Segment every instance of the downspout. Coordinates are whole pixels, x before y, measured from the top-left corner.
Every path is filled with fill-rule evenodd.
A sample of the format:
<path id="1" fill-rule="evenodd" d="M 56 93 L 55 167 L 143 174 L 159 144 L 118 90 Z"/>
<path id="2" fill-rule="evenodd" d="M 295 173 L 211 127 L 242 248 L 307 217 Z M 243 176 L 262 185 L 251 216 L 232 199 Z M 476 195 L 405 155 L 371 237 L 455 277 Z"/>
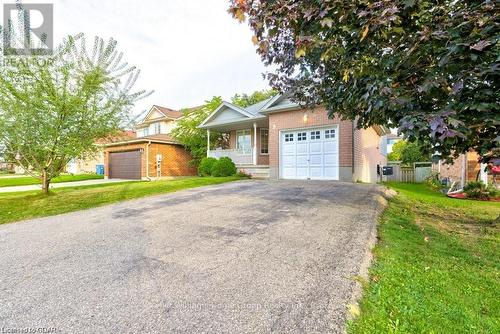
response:
<path id="1" fill-rule="evenodd" d="M 149 181 L 151 181 L 151 178 L 149 176 L 149 148 L 151 144 L 151 141 L 148 141 L 148 144 L 146 146 L 146 179 Z"/>
<path id="2" fill-rule="evenodd" d="M 351 150 L 352 158 L 351 156 L 352 170 L 352 181 L 355 181 L 354 179 L 355 173 L 355 149 L 354 144 L 355 146 L 355 120 L 353 120 L 352 123 L 352 146 Z"/>

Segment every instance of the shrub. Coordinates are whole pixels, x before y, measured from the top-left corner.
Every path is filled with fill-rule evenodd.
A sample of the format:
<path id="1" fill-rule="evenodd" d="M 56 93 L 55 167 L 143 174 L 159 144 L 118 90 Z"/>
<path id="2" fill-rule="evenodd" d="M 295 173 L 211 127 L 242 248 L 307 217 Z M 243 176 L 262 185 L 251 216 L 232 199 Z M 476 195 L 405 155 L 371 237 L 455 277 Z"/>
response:
<path id="1" fill-rule="evenodd" d="M 210 176 L 212 172 L 212 169 L 215 163 L 217 163 L 217 159 L 208 157 L 206 157 L 201 160 L 201 161 L 198 168 L 198 174 L 201 176 Z"/>
<path id="2" fill-rule="evenodd" d="M 237 171 L 236 167 L 233 161 L 228 157 L 222 157 L 213 164 L 211 171 L 211 175 L 215 177 L 219 177 L 230 176 L 235 175 Z"/>
<path id="3" fill-rule="evenodd" d="M 432 172 L 425 180 L 425 184 L 426 182 L 427 186 L 434 190 L 440 190 L 443 188 L 443 184 L 442 184 L 440 179 L 439 178 L 439 173 L 435 172 Z"/>
<path id="4" fill-rule="evenodd" d="M 491 196 L 489 190 L 486 186 L 482 181 L 472 181 L 467 183 L 464 187 L 464 191 L 468 198 L 475 199 L 485 200 L 489 200 Z"/>

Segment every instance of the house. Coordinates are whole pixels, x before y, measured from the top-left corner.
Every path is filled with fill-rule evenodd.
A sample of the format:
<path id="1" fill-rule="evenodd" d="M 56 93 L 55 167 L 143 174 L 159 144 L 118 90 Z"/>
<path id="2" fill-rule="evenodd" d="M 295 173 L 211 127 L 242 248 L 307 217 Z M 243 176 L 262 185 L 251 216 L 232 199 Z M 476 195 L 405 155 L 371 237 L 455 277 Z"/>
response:
<path id="1" fill-rule="evenodd" d="M 105 148 L 107 144 L 129 140 L 137 137 L 135 130 L 124 130 L 116 134 L 107 138 L 99 139 L 95 144 L 98 150 L 93 154 L 89 155 L 84 158 L 76 159 L 70 161 L 66 167 L 66 172 L 69 173 L 74 174 L 97 173 L 100 166 L 104 166 Z"/>
<path id="2" fill-rule="evenodd" d="M 386 136 L 385 135 L 386 146 L 386 150 L 387 154 L 389 154 L 393 152 L 393 148 L 394 144 L 402 140 L 403 140 L 403 138 L 395 134 L 391 133 Z"/>
<path id="3" fill-rule="evenodd" d="M 446 163 L 445 161 L 440 161 L 436 163 L 433 163 L 432 169 L 439 174 L 441 179 L 447 179 L 451 182 L 455 181 L 459 181 L 463 184 L 472 181 L 480 180 L 487 184 L 491 184 L 492 182 L 493 176 L 485 172 L 486 165 L 479 162 L 479 156 L 476 151 L 472 151 L 461 155 L 450 163 Z"/>
<path id="4" fill-rule="evenodd" d="M 190 166 L 191 156 L 189 152 L 185 150 L 183 146 L 170 136 L 170 132 L 176 127 L 177 120 L 182 119 L 182 113 L 165 107 L 154 105 L 148 112 L 140 124 L 135 127 L 137 136 L 133 138 L 107 143 L 104 147 L 105 178 L 116 179 L 138 179 L 149 180 L 163 177 L 196 175 L 196 168 Z"/>
<path id="5" fill-rule="evenodd" d="M 354 122 L 340 119 L 339 117 L 329 118 L 326 109 L 321 106 L 311 109 L 305 109 L 290 100 L 289 95 L 282 94 L 245 108 L 241 108 L 228 102 L 224 102 L 210 115 L 202 123 L 198 128 L 230 134 L 229 149 L 210 149 L 210 142 L 208 146 L 207 156 L 217 158 L 225 156 L 230 157 L 240 170 L 257 177 L 276 179 L 306 179 L 375 182 L 379 179 L 377 167 L 386 164 L 387 160 L 382 138 L 391 132 L 381 126 L 374 126 L 367 129 L 357 129 Z"/>

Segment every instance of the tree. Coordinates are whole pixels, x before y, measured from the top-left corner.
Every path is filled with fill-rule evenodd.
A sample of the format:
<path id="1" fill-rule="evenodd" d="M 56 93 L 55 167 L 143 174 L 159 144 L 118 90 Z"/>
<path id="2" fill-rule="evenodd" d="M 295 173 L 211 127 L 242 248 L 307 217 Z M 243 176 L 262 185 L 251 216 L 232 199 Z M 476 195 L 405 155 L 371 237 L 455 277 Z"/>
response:
<path id="1" fill-rule="evenodd" d="M 207 151 L 207 130 L 197 128 L 208 116 L 220 106 L 223 101 L 221 97 L 215 96 L 204 105 L 196 108 L 187 109 L 183 109 L 184 117 L 178 121 L 177 127 L 172 132 L 172 136 L 177 140 L 184 145 L 186 149 L 190 151 L 193 157 L 192 164 L 197 166 L 206 155 Z M 267 99 L 277 94 L 272 90 L 265 90 L 261 91 L 257 91 L 251 94 L 235 94 L 230 101 L 234 104 L 244 108 Z M 213 147 L 219 147 L 226 148 L 228 145 L 228 138 L 227 134 L 210 131 L 210 141 Z"/>
<path id="2" fill-rule="evenodd" d="M 409 142 L 402 139 L 393 145 L 393 150 L 388 156 L 388 161 L 400 161 L 406 165 L 411 165 L 416 162 L 425 162 L 430 160 L 429 155 L 425 154 L 422 149 L 421 145 L 417 142 Z"/>
<path id="3" fill-rule="evenodd" d="M 278 94 L 277 90 L 270 89 L 268 90 L 257 91 L 249 95 L 247 94 L 237 94 L 232 97 L 231 102 L 236 105 L 244 108 L 262 101 L 274 96 Z"/>
<path id="4" fill-rule="evenodd" d="M 171 135 L 184 146 L 187 150 L 191 152 L 193 159 L 190 163 L 197 166 L 201 160 L 207 155 L 207 131 L 197 127 L 223 102 L 222 97 L 216 96 L 210 100 L 205 102 L 205 105 L 194 108 L 182 110 L 184 117 L 178 120 L 176 128 L 172 131 Z M 215 132 L 211 132 L 209 141 L 215 145 L 222 141 L 221 134 Z"/>
<path id="5" fill-rule="evenodd" d="M 0 68 L 0 140 L 4 155 L 8 161 L 15 161 L 31 175 L 41 180 L 43 192 L 48 193 L 51 180 L 62 172 L 70 160 L 81 158 L 96 151 L 94 142 L 98 139 L 113 135 L 128 118 L 129 110 L 136 100 L 147 95 L 145 91 L 131 92 L 140 72 L 122 61 L 124 54 L 117 52 L 117 42 L 112 39 L 108 42 L 96 37 L 91 55 L 87 52 L 85 39 L 82 34 L 75 37 L 68 37 L 52 55 L 46 58 L 33 57 L 9 61 L 6 65 Z"/>
<path id="6" fill-rule="evenodd" d="M 358 126 L 365 127 L 375 124 L 382 124 L 396 127 L 411 141 L 419 140 L 426 153 L 439 152 L 442 158 L 450 159 L 472 148 L 484 157 L 499 145 L 500 78 L 499 43 L 500 19 L 497 2 L 491 1 L 439 1 L 425 0 L 345 1 L 335 0 L 313 1 L 285 1 L 231 0 L 230 13 L 240 21 L 247 19 L 255 34 L 253 41 L 265 64 L 277 70 L 267 74 L 272 86 L 282 91 L 291 91 L 295 100 L 305 105 L 324 104 L 331 114 L 338 113 L 345 118 L 358 120 Z"/>

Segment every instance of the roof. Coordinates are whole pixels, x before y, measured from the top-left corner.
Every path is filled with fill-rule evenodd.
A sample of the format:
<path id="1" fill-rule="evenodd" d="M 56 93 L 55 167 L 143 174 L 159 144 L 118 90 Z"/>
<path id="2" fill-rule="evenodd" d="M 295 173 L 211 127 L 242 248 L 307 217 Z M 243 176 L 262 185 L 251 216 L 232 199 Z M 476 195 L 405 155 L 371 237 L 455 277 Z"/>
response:
<path id="1" fill-rule="evenodd" d="M 106 144 L 134 139 L 136 138 L 136 132 L 133 130 L 123 130 L 118 133 L 118 134 L 104 138 L 100 139 L 96 141 L 96 144 L 102 144 L 100 145 Z"/>
<path id="2" fill-rule="evenodd" d="M 167 117 L 169 118 L 176 119 L 181 118 L 183 115 L 183 113 L 179 111 L 175 110 L 169 108 L 156 105 L 153 105 L 153 108 L 155 108 Z"/>
<path id="3" fill-rule="evenodd" d="M 157 134 L 155 135 L 148 136 L 136 138 L 131 138 L 117 142 L 114 142 L 106 144 L 105 146 L 113 146 L 128 145 L 138 143 L 152 142 L 157 143 L 169 144 L 178 145 L 182 145 L 171 136 L 167 134 Z"/>

